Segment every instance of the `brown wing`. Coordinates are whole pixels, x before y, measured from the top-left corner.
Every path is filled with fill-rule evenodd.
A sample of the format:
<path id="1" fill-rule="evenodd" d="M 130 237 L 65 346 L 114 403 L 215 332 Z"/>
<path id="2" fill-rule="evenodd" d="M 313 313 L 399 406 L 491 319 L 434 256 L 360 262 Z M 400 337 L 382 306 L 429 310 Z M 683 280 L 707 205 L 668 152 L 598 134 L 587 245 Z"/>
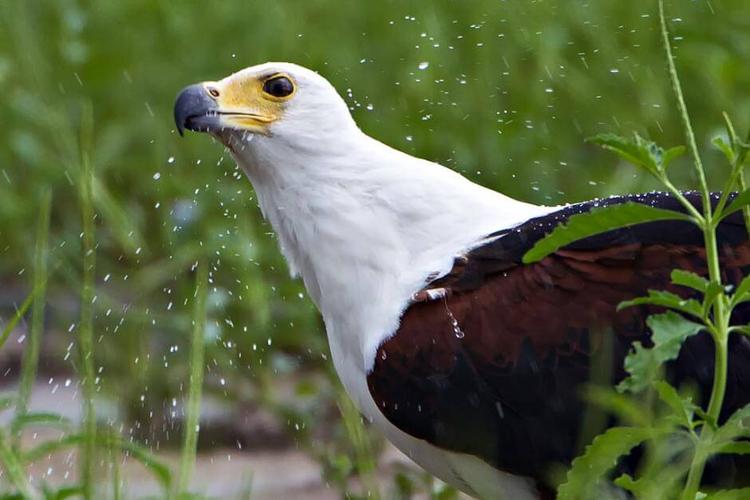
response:
<path id="1" fill-rule="evenodd" d="M 685 222 L 650 223 L 589 238 L 531 265 L 519 264 L 522 256 L 541 236 L 570 215 L 592 208 L 582 204 L 524 224 L 497 240 L 470 253 L 449 276 L 430 285 L 448 291 L 444 298 L 414 303 L 404 314 L 398 332 L 380 346 L 368 383 L 374 399 L 387 418 L 403 431 L 443 448 L 476 455 L 501 469 L 546 481 L 551 465 L 568 463 L 580 452 L 582 420 L 587 408 L 580 398 L 581 388 L 596 374 L 599 382 L 615 382 L 623 378 L 622 362 L 633 341 L 649 342 L 644 319 L 653 311 L 643 307 L 615 311 L 621 301 L 645 294 L 648 289 L 670 289 L 685 296 L 687 290 L 669 285 L 670 270 L 679 268 L 705 274 L 705 260 L 700 233 Z M 702 334 L 690 339 L 668 372 L 675 383 L 688 379 L 695 381 L 705 395 L 710 392 L 713 358 L 711 340 Z M 727 283 L 738 283 L 750 265 L 750 245 L 739 217 L 720 227 L 721 254 Z M 750 376 L 750 349 L 744 338 L 733 338 L 726 409 L 732 409 L 750 402 L 750 391 L 740 382 Z M 670 208 L 678 207 L 669 196 L 651 193 L 634 200 Z M 629 197 L 607 200 L 604 204 L 633 200 Z M 739 311 L 750 321 L 750 310 Z"/>

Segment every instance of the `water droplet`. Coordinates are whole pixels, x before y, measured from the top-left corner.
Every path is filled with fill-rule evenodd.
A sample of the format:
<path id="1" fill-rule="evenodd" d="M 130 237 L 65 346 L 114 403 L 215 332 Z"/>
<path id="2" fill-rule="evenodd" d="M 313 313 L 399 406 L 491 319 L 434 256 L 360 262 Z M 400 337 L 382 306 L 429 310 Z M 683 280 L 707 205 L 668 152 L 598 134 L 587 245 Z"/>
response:
<path id="1" fill-rule="evenodd" d="M 175 159 L 174 156 L 170 156 L 167 160 L 168 163 L 170 164 L 174 163 Z"/>
<path id="2" fill-rule="evenodd" d="M 162 175 L 158 172 L 157 172 L 153 174 L 153 179 L 155 180 L 159 180 L 161 176 Z"/>
<path id="3" fill-rule="evenodd" d="M 420 70 L 424 70 L 428 68 L 429 66 L 429 62 L 425 61 L 418 63 L 418 69 Z"/>
<path id="4" fill-rule="evenodd" d="M 446 310 L 449 317 L 454 334 L 457 338 L 462 339 L 465 335 L 453 313 L 448 308 L 446 302 Z"/>

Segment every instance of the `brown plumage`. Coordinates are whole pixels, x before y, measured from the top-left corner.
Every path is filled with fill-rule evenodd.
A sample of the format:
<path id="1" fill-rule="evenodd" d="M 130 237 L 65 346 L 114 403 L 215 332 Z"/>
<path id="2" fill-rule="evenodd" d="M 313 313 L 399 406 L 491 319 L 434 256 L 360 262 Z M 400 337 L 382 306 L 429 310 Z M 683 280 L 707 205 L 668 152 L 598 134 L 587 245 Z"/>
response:
<path id="1" fill-rule="evenodd" d="M 424 293 L 404 314 L 398 332 L 380 346 L 368 383 L 373 399 L 389 420 L 403 431 L 446 449 L 477 455 L 501 470 L 532 477 L 548 488 L 551 469 L 558 465 L 566 465 L 580 452 L 581 422 L 587 407 L 580 397 L 583 386 L 599 376 L 599 382 L 614 383 L 624 378 L 623 360 L 634 341 L 650 342 L 645 318 L 658 309 L 644 306 L 615 310 L 619 302 L 646 294 L 649 289 L 667 289 L 687 297 L 691 291 L 670 284 L 670 273 L 675 268 L 706 274 L 701 232 L 686 222 L 652 222 L 584 239 L 531 265 L 521 264 L 522 255 L 551 228 L 571 215 L 591 209 L 592 204 L 577 205 L 528 222 L 461 258 L 451 273 L 427 286 L 445 289 L 444 297 L 429 301 Z M 677 384 L 689 379 L 697 384 L 705 399 L 710 391 L 713 366 L 713 345 L 706 334 L 700 334 L 686 342 L 678 359 L 667 368 L 670 380 Z M 719 229 L 720 250 L 725 283 L 737 284 L 750 267 L 750 245 L 740 216 L 727 219 Z M 750 343 L 738 335 L 731 342 L 729 387 L 725 404 L 725 413 L 750 402 L 750 390 L 741 381 L 750 379 Z M 677 202 L 665 194 L 608 199 L 599 204 L 620 203 L 633 200 L 678 210 Z M 750 308 L 740 308 L 736 321 L 750 319 Z M 602 371 L 601 359 L 609 363 Z M 591 373 L 594 365 L 601 373 Z"/>

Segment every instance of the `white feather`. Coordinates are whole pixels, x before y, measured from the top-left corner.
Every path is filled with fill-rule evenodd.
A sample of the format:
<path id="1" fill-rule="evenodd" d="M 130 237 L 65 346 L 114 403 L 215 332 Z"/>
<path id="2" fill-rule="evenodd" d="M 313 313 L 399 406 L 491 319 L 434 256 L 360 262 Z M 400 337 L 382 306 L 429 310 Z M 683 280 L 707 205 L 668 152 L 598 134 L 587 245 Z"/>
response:
<path id="1" fill-rule="evenodd" d="M 228 78 L 242 78 L 253 72 L 283 71 L 293 75 L 299 89 L 267 136 L 259 135 L 249 142 L 238 132 L 226 131 L 220 135 L 255 187 L 261 209 L 274 228 L 293 275 L 300 275 L 324 319 L 335 366 L 346 388 L 363 413 L 385 431 L 389 438 L 427 469 L 445 479 L 462 482 L 448 454 L 439 455 L 434 448 L 399 431 L 380 414 L 367 389 L 366 374 L 372 368 L 377 347 L 397 330 L 399 319 L 412 294 L 422 288 L 429 276 L 448 272 L 455 256 L 478 244 L 488 234 L 553 210 L 512 199 L 473 183 L 457 173 L 438 164 L 399 152 L 362 133 L 353 120 L 345 103 L 326 80 L 307 69 L 279 62 L 248 69 Z"/>

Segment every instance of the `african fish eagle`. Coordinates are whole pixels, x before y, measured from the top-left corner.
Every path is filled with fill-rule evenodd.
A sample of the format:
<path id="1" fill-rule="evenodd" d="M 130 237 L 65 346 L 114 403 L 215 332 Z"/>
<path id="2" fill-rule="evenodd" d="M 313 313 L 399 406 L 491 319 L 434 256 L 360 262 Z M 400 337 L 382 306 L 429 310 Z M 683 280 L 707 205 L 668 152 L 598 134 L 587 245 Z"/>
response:
<path id="1" fill-rule="evenodd" d="M 188 86 L 177 96 L 174 111 L 177 128 L 209 133 L 226 146 L 254 186 L 262 212 L 273 227 L 293 276 L 300 276 L 324 320 L 334 364 L 345 388 L 364 416 L 425 470 L 472 495 L 484 498 L 525 499 L 551 495 L 550 467 L 569 464 L 579 451 L 585 407 L 579 390 L 589 380 L 594 357 L 603 345 L 601 330 L 614 331 L 610 357 L 613 383 L 624 376 L 623 359 L 633 341 L 648 339 L 647 306 L 615 311 L 618 302 L 669 286 L 670 271 L 676 267 L 705 273 L 702 234 L 688 222 L 672 221 L 647 223 L 581 240 L 534 264 L 524 265 L 521 257 L 539 239 L 571 215 L 591 210 L 593 201 L 557 208 L 522 202 L 476 184 L 441 165 L 400 152 L 366 135 L 357 127 L 344 100 L 327 80 L 307 68 L 287 63 L 268 63 L 248 68 L 222 79 Z M 690 379 L 707 395 L 710 391 L 713 368 L 713 345 L 706 334 L 690 338 L 669 371 L 673 382 Z M 740 217 L 723 222 L 718 232 L 727 283 L 737 282 L 750 265 L 750 246 Z M 732 340 L 725 413 L 747 404 L 750 394 L 741 381 L 750 379 L 750 345 L 744 335 Z M 632 201 L 680 211 L 680 204 L 666 193 L 614 197 L 597 203 L 608 205 Z"/>

